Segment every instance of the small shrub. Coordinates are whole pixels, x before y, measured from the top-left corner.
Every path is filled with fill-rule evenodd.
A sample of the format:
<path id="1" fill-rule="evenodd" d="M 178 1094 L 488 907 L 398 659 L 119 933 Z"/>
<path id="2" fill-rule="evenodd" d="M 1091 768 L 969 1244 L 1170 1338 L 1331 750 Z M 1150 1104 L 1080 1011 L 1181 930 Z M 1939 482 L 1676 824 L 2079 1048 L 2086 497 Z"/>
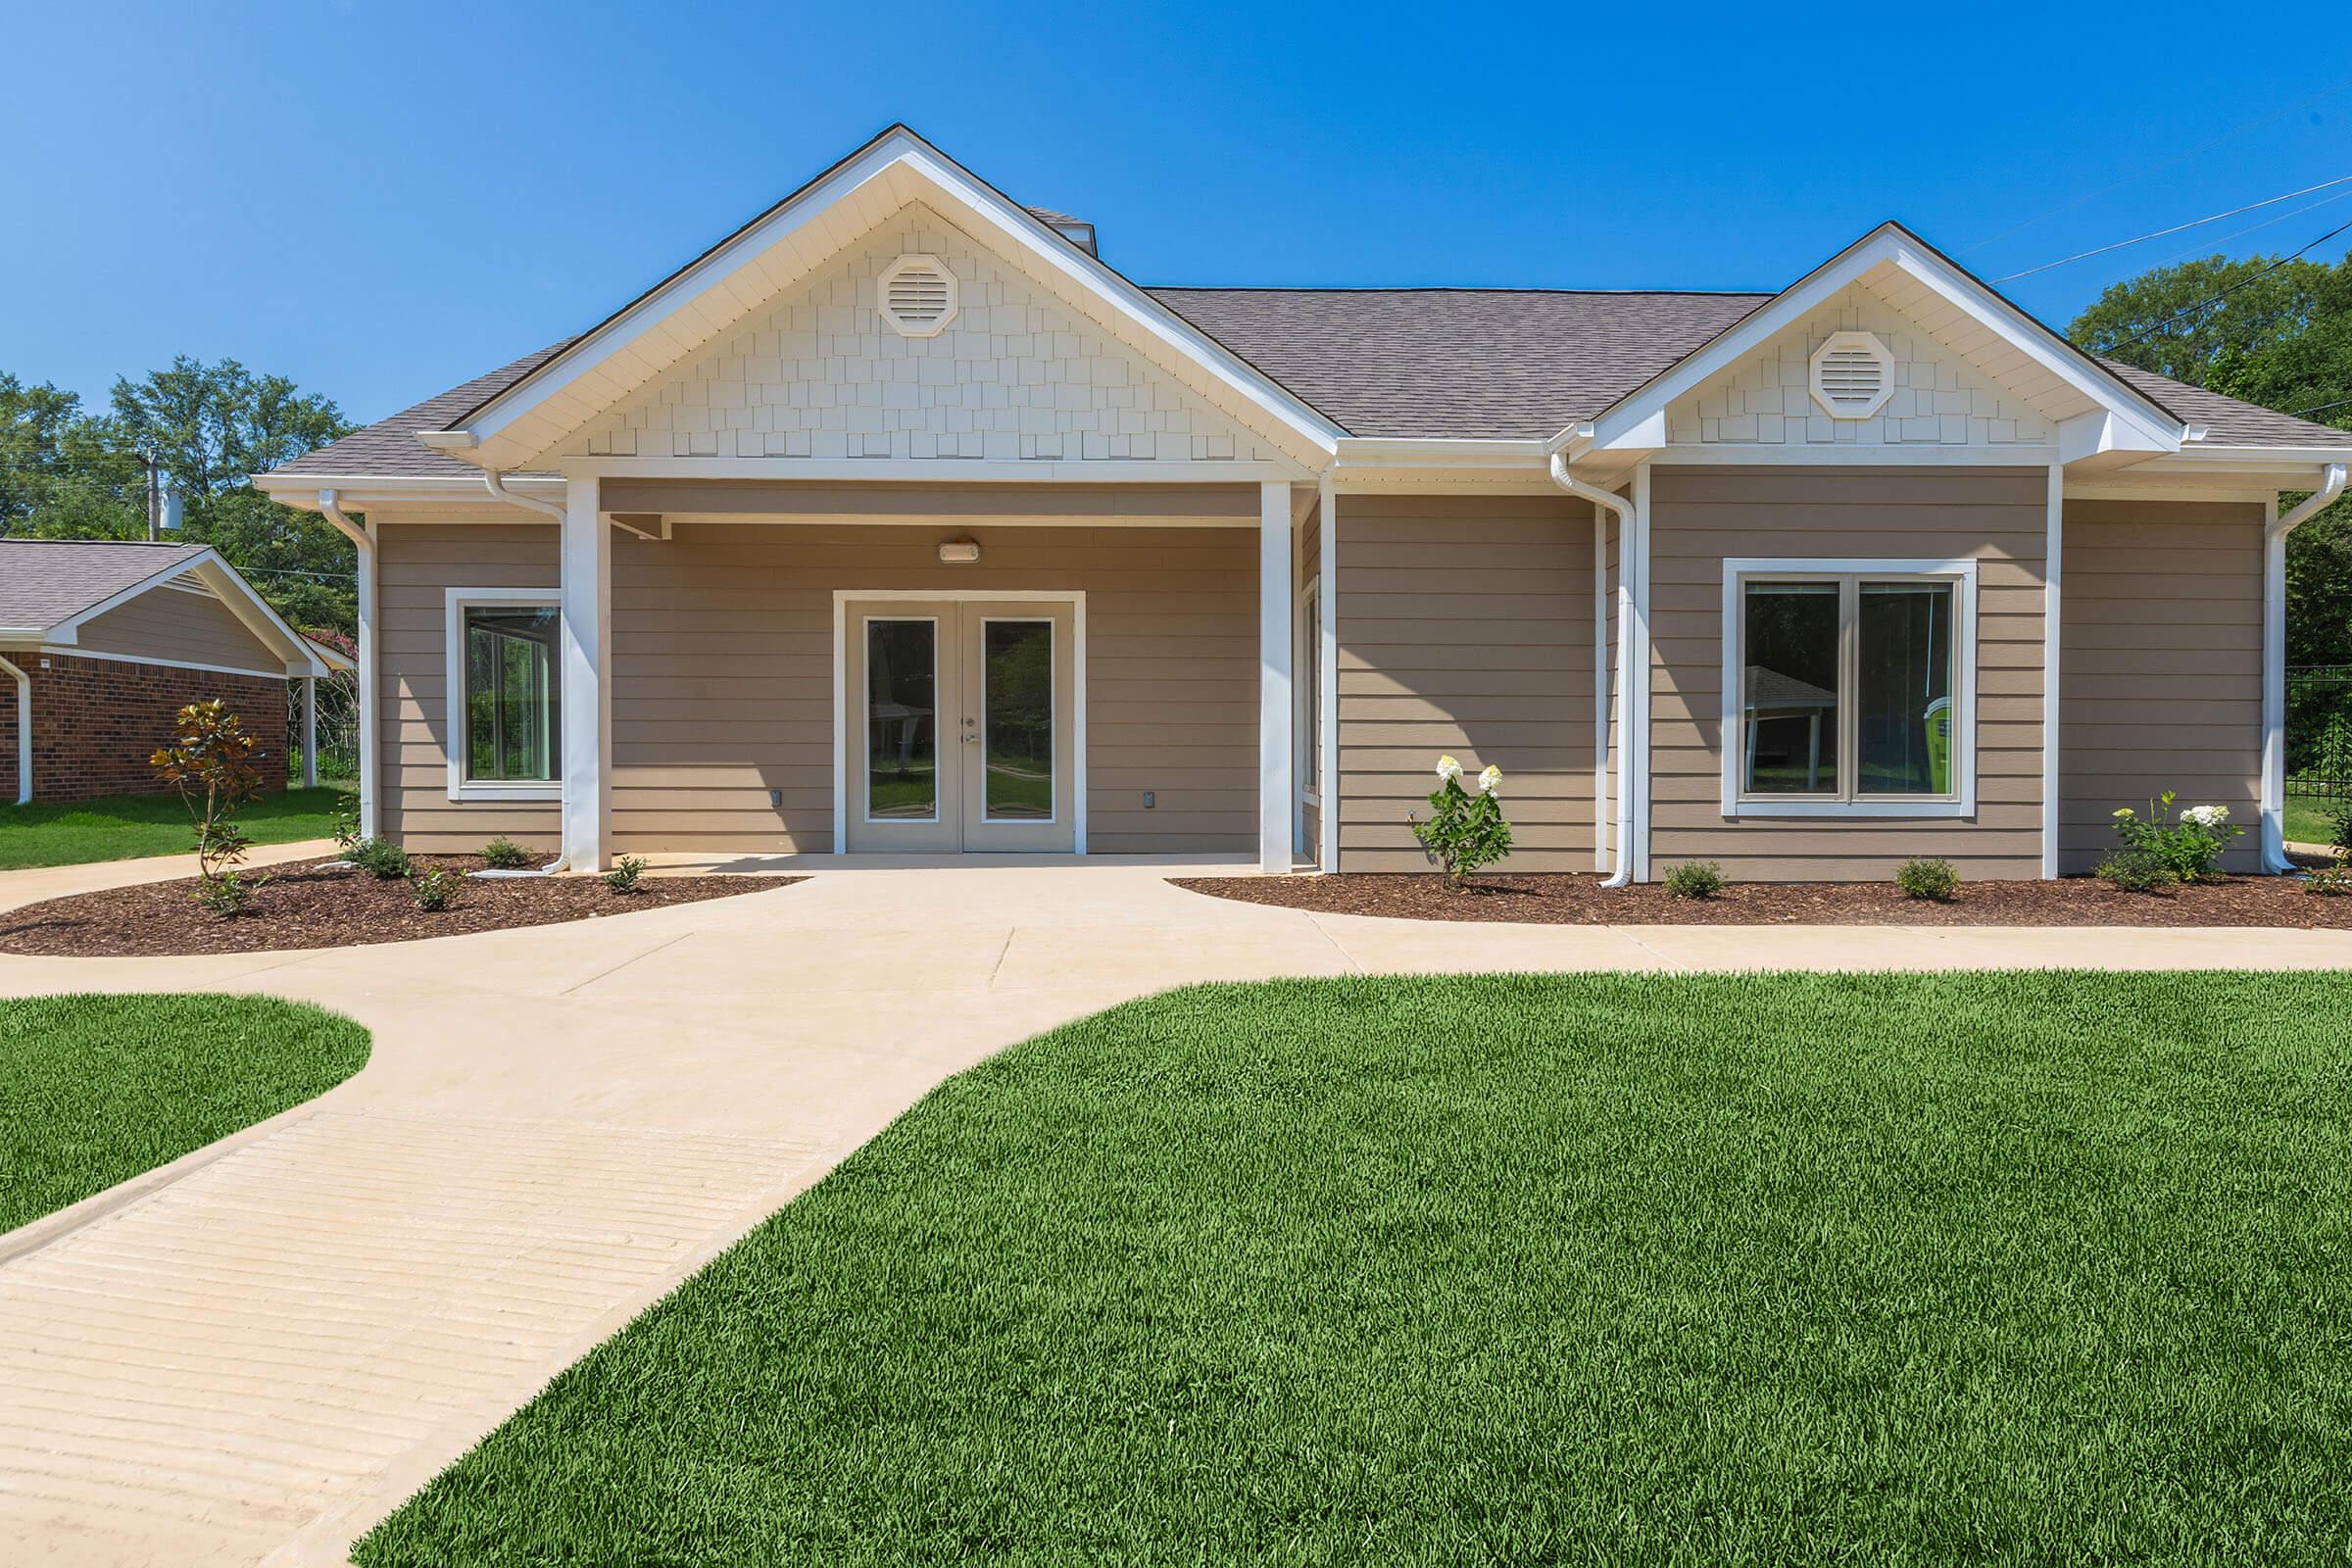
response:
<path id="1" fill-rule="evenodd" d="M 2308 895 L 2325 897 L 2352 897 L 2352 860 L 2340 855 L 2337 860 L 2331 865 L 2312 871 L 2303 884 L 2303 891 Z"/>
<path id="2" fill-rule="evenodd" d="M 1938 858 L 1915 858 L 1902 862 L 1895 874 L 1895 883 L 1909 899 L 1945 903 L 1954 897 L 1961 878 L 1949 860 Z"/>
<path id="3" fill-rule="evenodd" d="M 2149 853 L 2135 849 L 2124 849 L 2111 854 L 2096 867 L 2096 875 L 2120 891 L 2137 893 L 2150 893 L 2173 885 L 2180 879 L 2169 865 Z"/>
<path id="4" fill-rule="evenodd" d="M 2127 850 L 2151 858 L 2166 867 L 2177 882 L 2196 882 L 2213 877 L 2219 859 L 2230 842 L 2243 834 L 2244 828 L 2228 823 L 2229 808 L 2217 805 L 2189 808 L 2173 816 L 2174 792 L 2167 791 L 2149 803 L 2149 813 L 2144 819 L 2129 807 L 2113 812 L 2117 833 Z"/>
<path id="5" fill-rule="evenodd" d="M 411 879 L 417 909 L 428 912 L 439 912 L 448 908 L 454 904 L 463 878 L 447 866 L 435 866 Z"/>
<path id="6" fill-rule="evenodd" d="M 1490 765 L 1479 776 L 1479 793 L 1474 797 L 1461 786 L 1462 765 L 1449 755 L 1441 757 L 1436 769 L 1440 782 L 1428 799 L 1433 814 L 1426 822 L 1408 812 L 1408 823 L 1428 858 L 1445 873 L 1453 887 L 1462 887 L 1474 872 L 1506 857 L 1511 852 L 1511 831 L 1499 806 L 1500 767 Z"/>
<path id="7" fill-rule="evenodd" d="M 602 880 L 609 890 L 617 895 L 626 895 L 635 892 L 647 863 L 642 858 L 634 856 L 622 856 L 615 862 L 612 868 L 602 876 Z"/>
<path id="8" fill-rule="evenodd" d="M 341 850 L 348 852 L 359 844 L 362 836 L 360 830 L 361 818 L 359 798 L 356 793 L 346 793 L 338 796 L 331 817 L 331 833 L 333 841 Z"/>
<path id="9" fill-rule="evenodd" d="M 1673 868 L 1664 879 L 1664 890 L 1668 896 L 1683 899 L 1702 900 L 1713 897 L 1726 886 L 1726 879 L 1719 863 L 1711 861 L 1685 862 Z"/>
<path id="10" fill-rule="evenodd" d="M 514 869 L 525 866 L 531 858 L 530 853 L 503 835 L 490 840 L 480 852 L 487 866 L 500 869 Z"/>
<path id="11" fill-rule="evenodd" d="M 176 712 L 173 743 L 151 754 L 150 765 L 159 780 L 177 789 L 192 817 L 200 879 L 209 887 L 243 858 L 251 843 L 233 818 L 241 806 L 262 793 L 263 773 L 253 760 L 260 740 L 243 729 L 240 717 L 217 698 L 184 706 Z"/>
<path id="12" fill-rule="evenodd" d="M 379 836 L 362 840 L 353 846 L 345 857 L 353 866 L 380 880 L 405 879 L 411 875 L 412 863 L 407 852 L 396 843 Z"/>
<path id="13" fill-rule="evenodd" d="M 233 868 L 223 868 L 211 877 L 201 879 L 197 888 L 190 896 L 215 916 L 225 919 L 248 912 L 255 892 L 266 879 L 248 882 Z"/>
<path id="14" fill-rule="evenodd" d="M 2352 858 L 2352 806 L 2341 806 L 2332 810 L 2329 815 L 2331 828 L 2330 847 L 2335 851 L 2339 864 Z"/>

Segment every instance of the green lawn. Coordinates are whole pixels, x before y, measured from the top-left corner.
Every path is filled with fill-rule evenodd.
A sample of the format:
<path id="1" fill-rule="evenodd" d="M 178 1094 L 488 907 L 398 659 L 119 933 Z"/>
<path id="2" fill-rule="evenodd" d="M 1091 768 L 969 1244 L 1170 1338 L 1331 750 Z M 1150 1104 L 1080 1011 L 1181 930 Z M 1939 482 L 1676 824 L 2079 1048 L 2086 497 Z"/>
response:
<path id="1" fill-rule="evenodd" d="M 2340 809 L 2352 809 L 2352 800 L 2338 800 L 2291 794 L 2285 799 L 2284 837 L 2288 842 L 2328 846 L 2334 842 L 2334 829 L 2331 813 Z"/>
<path id="2" fill-rule="evenodd" d="M 368 1054 L 368 1034 L 357 1023 L 310 1005 L 257 998 L 160 995 L 57 997 L 0 1002 L 0 1233 L 128 1179 L 322 1093 L 360 1069 Z"/>
<path id="3" fill-rule="evenodd" d="M 1128 1004 L 1039 1038 L 956 1079 L 552 1387 L 359 1544 L 363 1566 L 617 1563 L 2342 1563 L 2352 1504 L 2352 1076 L 2345 1045 L 2352 977 L 2051 974 L 1908 977 L 1582 977 L 1322 981 L 1197 988 Z"/>
<path id="4" fill-rule="evenodd" d="M 72 803 L 0 806 L 0 869 L 72 864 L 192 851 L 193 838 L 187 808 L 176 793 L 157 796 L 121 796 Z M 350 786 L 324 785 L 269 794 L 245 807 L 238 816 L 255 844 L 275 844 L 330 836 L 335 803 Z"/>

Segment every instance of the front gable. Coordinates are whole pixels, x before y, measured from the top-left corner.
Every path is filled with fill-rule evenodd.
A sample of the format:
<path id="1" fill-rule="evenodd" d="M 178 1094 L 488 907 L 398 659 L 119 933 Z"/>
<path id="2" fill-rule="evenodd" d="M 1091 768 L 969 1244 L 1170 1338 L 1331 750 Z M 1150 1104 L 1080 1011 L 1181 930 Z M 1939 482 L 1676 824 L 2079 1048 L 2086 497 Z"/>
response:
<path id="1" fill-rule="evenodd" d="M 2055 442 L 2059 420 L 2082 408 L 2055 401 L 2046 385 L 2028 390 L 2003 384 L 1859 280 L 1838 291 L 1779 334 L 1742 357 L 1735 367 L 1668 407 L 1665 435 L 1672 446 L 1802 448 L 2049 446 Z M 1885 400 L 1864 418 L 1834 417 L 1811 391 L 1814 356 L 1838 332 L 1868 332 L 1892 357 Z"/>
<path id="2" fill-rule="evenodd" d="M 556 451 L 560 457 L 863 459 L 1187 463 L 1278 460 L 1276 450 L 1109 334 L 934 208 L 918 201 L 858 239 L 808 281 L 752 312 L 726 336 L 662 373 L 636 395 L 569 435 Z M 956 280 L 955 314 L 932 335 L 903 336 L 880 313 L 879 285 L 902 257 L 937 257 Z"/>

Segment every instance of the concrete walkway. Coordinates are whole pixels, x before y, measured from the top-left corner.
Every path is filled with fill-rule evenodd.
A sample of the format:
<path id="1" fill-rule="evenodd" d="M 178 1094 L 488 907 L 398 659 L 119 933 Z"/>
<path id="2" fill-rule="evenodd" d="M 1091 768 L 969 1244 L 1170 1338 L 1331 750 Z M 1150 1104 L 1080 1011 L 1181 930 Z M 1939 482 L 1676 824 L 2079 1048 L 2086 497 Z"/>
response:
<path id="1" fill-rule="evenodd" d="M 0 1242 L 0 1563 L 139 1565 L 339 1563 L 351 1541 L 574 1360 L 952 1073 L 1025 1036 L 1140 994 L 1197 980 L 1486 969 L 2352 966 L 2352 932 L 1433 926 L 1260 907 L 1185 893 L 1164 878 L 1217 867 L 1138 862 L 956 865 L 816 861 L 808 883 L 611 920 L 341 951 L 175 959 L 0 958 L 0 994 L 215 989 L 311 1000 L 358 1017 L 375 1033 L 368 1069 L 317 1102 Z M 0 911 L 73 888 L 71 873 L 0 873 Z M 118 866 L 82 868 L 81 887 L 123 880 Z"/>

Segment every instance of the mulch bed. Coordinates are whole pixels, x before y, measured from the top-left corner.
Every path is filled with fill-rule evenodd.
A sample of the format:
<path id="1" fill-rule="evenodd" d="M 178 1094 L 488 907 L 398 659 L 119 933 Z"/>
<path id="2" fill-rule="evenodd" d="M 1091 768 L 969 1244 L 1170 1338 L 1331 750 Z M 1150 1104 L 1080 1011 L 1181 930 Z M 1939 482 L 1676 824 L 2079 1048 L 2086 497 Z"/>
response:
<path id="1" fill-rule="evenodd" d="M 0 914 L 0 953 L 32 956 L 101 956 L 232 954 L 366 945 L 624 915 L 635 911 L 762 891 L 806 878 L 732 876 L 645 877 L 631 894 L 616 894 L 592 877 L 466 878 L 448 909 L 418 910 L 410 882 L 331 866 L 325 858 L 263 868 L 251 874 L 266 879 L 244 914 L 222 919 L 192 900 L 194 877 L 63 897 Z M 415 857 L 417 872 L 439 865 L 466 872 L 484 866 L 480 857 Z"/>
<path id="2" fill-rule="evenodd" d="M 1911 900 L 1889 883 L 1735 883 L 1706 901 L 1669 897 L 1657 884 L 1604 890 L 1595 874 L 1482 874 L 1467 892 L 1452 891 L 1438 874 L 1342 874 L 1330 876 L 1176 878 L 1174 885 L 1213 897 L 1314 911 L 1411 919 L 1586 925 L 1614 924 L 1732 925 L 1789 924 L 1947 926 L 2082 926 L 2352 928 L 2352 897 L 2312 896 L 2295 877 L 2237 877 L 2152 893 L 2123 893 L 2096 878 L 1965 883 L 1949 904 Z"/>

